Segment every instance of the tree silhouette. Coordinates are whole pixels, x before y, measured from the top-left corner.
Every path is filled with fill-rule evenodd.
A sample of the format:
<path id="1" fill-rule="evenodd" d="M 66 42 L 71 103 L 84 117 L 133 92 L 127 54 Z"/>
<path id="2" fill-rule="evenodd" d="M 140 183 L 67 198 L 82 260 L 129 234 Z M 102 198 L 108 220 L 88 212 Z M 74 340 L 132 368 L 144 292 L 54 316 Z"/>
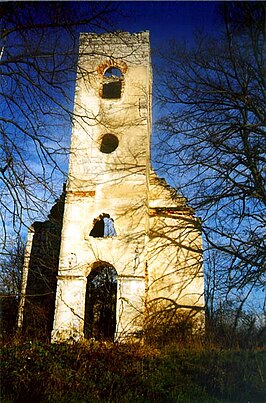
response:
<path id="1" fill-rule="evenodd" d="M 81 28 L 87 31 L 101 32 L 112 28 L 111 19 L 116 7 L 115 4 L 95 2 L 78 3 L 48 2 L 5 2 L 0 4 L 1 24 L 1 41 L 0 56 L 1 76 L 0 87 L 1 105 L 0 128 L 1 137 L 0 154 L 0 176 L 1 180 L 0 197 L 1 212 L 0 217 L 2 228 L 1 239 L 5 247 L 6 233 L 11 227 L 18 233 L 28 217 L 30 222 L 45 209 L 45 204 L 54 200 L 60 191 L 62 185 L 68 151 L 71 123 L 75 117 L 73 113 L 73 103 L 74 87 L 77 67 L 78 33 Z"/>
<path id="2" fill-rule="evenodd" d="M 265 181 L 265 73 L 264 47 L 265 43 L 265 5 L 260 2 L 229 2 L 221 6 L 223 22 L 223 29 L 212 36 L 198 32 L 193 49 L 182 43 L 172 43 L 167 52 L 162 52 L 161 82 L 157 95 L 161 104 L 165 109 L 158 123 L 160 134 L 160 146 L 163 151 L 160 155 L 161 170 L 166 172 L 173 177 L 181 194 L 187 195 L 196 211 L 202 216 L 204 233 L 209 251 L 219 251 L 219 266 L 216 272 L 216 280 L 221 279 L 217 286 L 228 292 L 232 290 L 248 290 L 252 287 L 263 287 L 263 278 L 265 271 L 265 206 L 266 202 Z"/>

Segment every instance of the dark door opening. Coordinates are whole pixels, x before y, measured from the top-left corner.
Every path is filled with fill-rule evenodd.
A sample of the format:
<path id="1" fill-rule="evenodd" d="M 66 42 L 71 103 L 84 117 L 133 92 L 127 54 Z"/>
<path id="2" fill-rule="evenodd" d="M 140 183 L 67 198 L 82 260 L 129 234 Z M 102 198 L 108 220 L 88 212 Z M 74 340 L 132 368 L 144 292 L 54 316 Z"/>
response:
<path id="1" fill-rule="evenodd" d="M 114 340 L 114 338 L 116 327 L 116 310 L 117 288 L 117 273 L 113 266 L 105 262 L 100 262 L 95 264 L 90 274 L 87 279 L 85 311 L 84 334 L 85 338 L 94 338 L 97 340 Z"/>

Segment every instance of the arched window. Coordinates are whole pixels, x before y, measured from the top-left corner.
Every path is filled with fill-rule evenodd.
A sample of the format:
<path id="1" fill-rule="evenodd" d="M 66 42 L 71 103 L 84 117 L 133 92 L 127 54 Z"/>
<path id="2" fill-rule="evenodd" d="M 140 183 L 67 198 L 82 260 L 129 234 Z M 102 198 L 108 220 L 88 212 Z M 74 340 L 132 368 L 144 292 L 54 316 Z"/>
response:
<path id="1" fill-rule="evenodd" d="M 90 232 L 89 236 L 96 237 L 115 237 L 117 234 L 114 225 L 114 221 L 110 216 L 110 215 L 106 213 L 103 213 L 93 220 L 93 227 L 91 231 Z"/>
<path id="2" fill-rule="evenodd" d="M 102 97 L 106 99 L 117 99 L 121 98 L 122 82 L 122 78 L 123 78 L 121 70 L 119 68 L 112 66 L 107 69 L 104 73 L 103 78 L 103 82 Z"/>
<path id="3" fill-rule="evenodd" d="M 102 137 L 100 149 L 101 152 L 104 153 L 108 154 L 113 152 L 114 151 L 115 151 L 118 146 L 119 142 L 118 138 L 114 135 L 110 133 L 107 133 Z"/>
<path id="4" fill-rule="evenodd" d="M 114 338 L 116 327 L 116 311 L 117 289 L 117 272 L 113 266 L 106 262 L 98 262 L 93 265 L 93 268 L 87 279 L 85 311 L 84 332 L 85 338 L 93 337 L 97 340 L 114 340 Z"/>

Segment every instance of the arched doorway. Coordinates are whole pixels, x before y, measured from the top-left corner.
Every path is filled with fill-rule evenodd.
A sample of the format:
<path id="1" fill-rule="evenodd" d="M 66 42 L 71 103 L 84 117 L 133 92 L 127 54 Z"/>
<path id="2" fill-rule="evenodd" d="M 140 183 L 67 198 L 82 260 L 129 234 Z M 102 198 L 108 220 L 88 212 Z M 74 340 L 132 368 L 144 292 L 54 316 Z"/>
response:
<path id="1" fill-rule="evenodd" d="M 91 272 L 87 278 L 85 310 L 84 333 L 85 338 L 93 337 L 97 340 L 114 340 L 114 338 L 116 327 L 116 310 L 117 288 L 117 273 L 113 266 L 106 262 L 98 262 L 94 264 Z"/>

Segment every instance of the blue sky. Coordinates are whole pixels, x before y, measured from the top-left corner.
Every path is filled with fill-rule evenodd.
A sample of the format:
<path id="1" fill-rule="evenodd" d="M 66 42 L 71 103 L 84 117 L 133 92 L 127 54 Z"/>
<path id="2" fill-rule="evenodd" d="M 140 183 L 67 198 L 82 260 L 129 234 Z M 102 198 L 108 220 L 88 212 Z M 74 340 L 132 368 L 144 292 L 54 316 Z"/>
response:
<path id="1" fill-rule="evenodd" d="M 132 33 L 146 30 L 150 30 L 150 36 L 152 52 L 152 61 L 155 65 L 156 59 L 155 54 L 156 48 L 163 49 L 171 39 L 191 41 L 195 30 L 200 27 L 208 31 L 214 32 L 217 25 L 217 7 L 220 2 L 188 2 L 174 1 L 170 2 L 158 1 L 122 1 L 111 3 L 119 9 L 113 20 L 114 29 L 118 29 Z M 29 4 L 35 8 L 34 21 L 38 23 L 45 23 L 49 17 L 49 2 L 29 2 Z M 67 9 L 70 14 L 74 10 L 81 13 L 85 10 L 84 17 L 90 16 L 88 9 L 89 2 L 69 2 L 65 1 L 60 3 L 62 7 Z M 19 52 L 20 47 L 18 42 L 19 38 L 15 33 L 10 38 L 8 45 L 11 53 L 15 52 Z M 57 131 L 61 130 L 64 135 L 64 144 L 61 146 L 68 146 L 70 140 L 71 130 L 71 124 L 67 127 L 57 127 Z M 15 6 L 22 23 L 27 13 L 27 2 L 19 3 Z M 68 107 L 72 108 L 72 102 L 74 94 L 74 74 L 71 77 L 73 81 L 69 83 L 68 95 L 70 96 Z M 46 42 L 49 49 L 53 42 L 53 31 L 46 32 L 45 41 L 42 41 L 42 47 Z M 31 154 L 29 149 L 27 155 L 27 160 L 33 170 L 37 163 L 34 160 L 34 148 Z M 154 89 L 159 78 L 155 69 L 153 69 Z M 66 158 L 61 158 L 60 164 L 64 170 L 67 170 Z M 84 32 L 93 30 L 85 26 L 81 26 L 76 30 Z M 158 111 L 155 106 L 153 109 L 153 122 L 156 121 Z M 34 42 L 34 35 L 30 37 L 31 46 Z M 19 114 L 15 111 L 14 113 L 18 119 Z M 60 121 L 60 124 L 65 124 L 65 122 Z M 10 6 L 15 3 L 9 2 Z M 67 42 L 63 44 L 67 46 Z M 52 119 L 56 119 L 55 115 Z"/>
<path id="2" fill-rule="evenodd" d="M 156 105 L 156 86 L 160 83 L 159 70 L 155 68 L 160 64 L 160 59 L 156 56 L 158 50 L 163 51 L 171 40 L 185 42 L 192 44 L 195 31 L 199 29 L 207 33 L 214 34 L 219 28 L 219 24 L 221 20 L 219 16 L 219 8 L 222 2 L 212 1 L 122 1 L 113 3 L 118 6 L 119 11 L 115 18 L 114 23 L 115 29 L 132 33 L 148 30 L 150 34 L 151 50 L 153 70 L 153 126 L 152 135 L 153 143 L 156 143 L 156 127 L 155 123 L 160 112 L 160 106 Z M 152 147 L 152 155 L 156 154 L 156 147 Z M 170 184 L 174 185 L 170 178 L 166 178 Z"/>
<path id="3" fill-rule="evenodd" d="M 150 38 L 151 42 L 153 67 L 155 67 L 158 60 L 156 57 L 156 49 L 163 50 L 172 39 L 179 41 L 184 41 L 191 43 L 194 32 L 198 29 L 202 29 L 208 33 L 214 34 L 219 31 L 219 26 L 220 20 L 218 10 L 222 2 L 207 1 L 203 2 L 199 1 L 173 1 L 169 2 L 165 1 L 123 1 L 111 3 L 118 7 L 119 11 L 116 15 L 113 22 L 114 29 L 131 32 L 132 33 L 146 30 L 150 30 Z M 45 22 L 48 18 L 46 14 L 46 5 L 50 2 L 31 2 L 36 8 L 38 16 L 38 22 Z M 85 9 L 89 2 L 65 2 L 59 3 L 67 9 L 71 10 L 71 7 L 81 11 Z M 71 126 L 68 121 L 66 123 L 67 127 L 57 127 L 58 132 L 64 133 L 64 146 L 68 146 L 70 140 Z M 70 88 L 68 94 L 71 93 L 68 105 L 71 109 L 74 91 L 74 75 L 72 75 L 73 82 L 69 84 Z M 154 85 L 155 87 L 160 78 L 156 69 L 153 68 Z M 63 178 L 59 175 L 56 179 L 58 183 L 57 188 L 59 194 L 62 187 Z M 28 155 L 29 164 L 33 170 L 35 164 L 34 155 Z M 153 106 L 153 121 L 155 122 L 159 111 L 158 107 Z M 45 40 L 48 46 L 53 42 L 51 36 L 46 33 Z M 77 31 L 84 32 L 93 31 L 85 26 L 81 26 Z M 60 159 L 63 166 L 67 169 L 66 157 L 65 156 Z M 12 40 L 9 42 L 10 49 L 17 49 Z M 50 203 L 42 210 L 46 213 Z M 60 124 L 65 124 L 65 122 L 60 120 Z M 67 41 L 64 41 L 64 45 L 67 46 Z M 32 36 L 29 42 L 33 42 Z M 153 135 L 157 131 L 153 129 Z M 98 32 L 102 32 L 99 27 Z M 48 202 L 53 202 L 50 198 Z M 41 13 L 39 10 L 41 4 Z M 83 17 L 88 17 L 88 14 Z M 38 173 L 38 166 L 36 170 Z"/>
<path id="4" fill-rule="evenodd" d="M 111 3 L 118 9 L 117 15 L 112 15 L 112 21 L 114 28 L 123 31 L 134 32 L 138 32 L 146 30 L 150 30 L 151 44 L 152 48 L 165 45 L 169 40 L 173 39 L 191 41 L 196 28 L 201 28 L 212 33 L 216 30 L 219 23 L 218 9 L 221 4 L 219 1 L 115 1 Z M 71 6 L 75 8 L 81 12 L 85 10 L 87 2 L 71 2 Z M 80 31 L 86 32 L 84 26 Z M 68 8 L 68 2 L 65 2 L 65 7 Z"/>
<path id="5" fill-rule="evenodd" d="M 119 6 L 125 14 L 125 18 L 121 17 L 117 22 L 119 29 L 132 32 L 136 31 L 149 30 L 151 37 L 151 47 L 163 46 L 169 40 L 173 38 L 190 41 L 196 28 L 201 27 L 211 32 L 215 31 L 218 22 L 217 13 L 217 8 L 220 2 L 184 1 L 145 1 L 130 1 L 128 2 L 119 2 Z"/>

